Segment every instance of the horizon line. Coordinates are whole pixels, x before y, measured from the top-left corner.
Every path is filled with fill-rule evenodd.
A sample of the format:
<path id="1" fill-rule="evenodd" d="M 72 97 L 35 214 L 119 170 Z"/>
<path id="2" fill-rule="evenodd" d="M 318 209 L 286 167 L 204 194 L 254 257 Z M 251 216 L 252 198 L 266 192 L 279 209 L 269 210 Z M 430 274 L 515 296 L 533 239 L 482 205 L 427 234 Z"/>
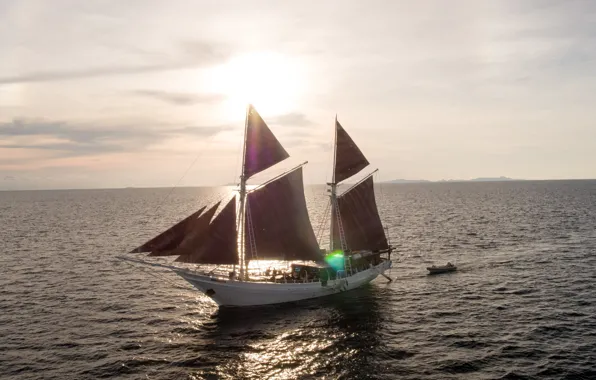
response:
<path id="1" fill-rule="evenodd" d="M 228 187 L 239 186 L 236 184 L 226 184 L 222 185 L 201 185 L 179 186 L 137 186 L 115 187 L 78 187 L 52 188 L 39 188 L 4 189 L 0 189 L 0 192 L 39 191 L 60 191 L 83 190 L 117 190 L 140 189 L 165 189 L 188 188 L 205 188 Z M 394 185 L 425 184 L 461 183 L 466 182 L 486 182 L 490 183 L 499 182 L 538 182 L 571 181 L 596 181 L 596 178 L 566 178 L 562 179 L 508 179 L 478 180 L 474 179 L 468 180 L 404 180 L 406 183 L 390 183 L 394 180 L 376 182 L 375 184 Z M 325 186 L 325 183 L 305 183 L 304 186 Z M 354 183 L 346 182 L 341 185 L 353 184 Z"/>

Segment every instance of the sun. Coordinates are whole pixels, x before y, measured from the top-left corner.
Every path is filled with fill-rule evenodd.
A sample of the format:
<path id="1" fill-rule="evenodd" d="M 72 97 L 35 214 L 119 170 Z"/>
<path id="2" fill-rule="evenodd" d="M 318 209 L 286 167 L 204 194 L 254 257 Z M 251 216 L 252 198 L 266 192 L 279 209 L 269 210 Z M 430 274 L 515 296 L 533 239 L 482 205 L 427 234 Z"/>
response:
<path id="1" fill-rule="evenodd" d="M 247 104 L 253 104 L 259 112 L 266 114 L 279 114 L 291 111 L 295 106 L 304 84 L 303 68 L 298 61 L 278 53 L 268 52 L 258 52 L 245 55 L 237 56 L 226 63 L 214 68 L 209 75 L 209 79 L 213 92 L 225 95 L 228 99 L 223 106 L 226 113 L 238 114 L 245 111 Z"/>

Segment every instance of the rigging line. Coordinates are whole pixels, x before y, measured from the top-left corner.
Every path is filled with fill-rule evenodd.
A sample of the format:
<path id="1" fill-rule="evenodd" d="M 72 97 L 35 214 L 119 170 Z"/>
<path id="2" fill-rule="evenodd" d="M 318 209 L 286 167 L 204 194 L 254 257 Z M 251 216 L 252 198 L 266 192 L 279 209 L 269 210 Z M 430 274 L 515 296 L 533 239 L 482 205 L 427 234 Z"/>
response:
<path id="1" fill-rule="evenodd" d="M 335 152 L 334 147 L 335 141 L 333 137 L 331 146 L 331 155 L 327 157 L 328 162 L 327 163 L 332 165 L 326 165 L 324 166 L 326 167 L 325 174 L 325 184 L 332 181 L 329 180 L 329 172 L 330 168 L 334 171 L 335 162 L 334 160 Z M 333 129 L 334 133 L 336 133 L 336 125 L 334 122 Z M 337 118 L 337 113 L 336 115 L 336 120 Z"/>
<path id="2" fill-rule="evenodd" d="M 198 160 L 207 150 L 210 146 L 216 134 L 212 134 L 209 138 L 204 148 L 200 150 L 198 154 L 195 158 L 190 165 L 176 183 L 169 191 L 162 201 L 158 205 L 153 213 L 156 215 L 175 188 L 179 185 L 183 178 L 187 175 L 190 170 Z"/>
<path id="3" fill-rule="evenodd" d="M 307 199 L 307 204 L 314 203 L 314 200 L 316 197 L 314 190 L 314 186 L 312 184 L 308 185 L 304 184 L 304 186 L 308 186 L 310 189 L 311 197 L 308 201 Z M 310 216 L 310 211 L 309 213 L 309 218 Z M 306 198 L 306 193 L 305 196 Z M 308 209 L 308 206 L 307 207 Z"/>
<path id="4" fill-rule="evenodd" d="M 333 129 L 334 134 L 333 143 L 333 155 L 332 178 L 331 183 L 336 184 L 336 176 L 337 154 L 337 137 L 338 127 L 337 129 L 338 122 L 337 118 L 337 114 L 336 112 L 335 119 Z"/>
<path id="5" fill-rule="evenodd" d="M 341 211 L 339 207 L 338 199 L 336 198 L 335 200 L 335 204 L 334 204 L 336 212 L 336 217 L 340 242 L 341 249 L 345 252 L 349 247 L 348 247 L 344 232 L 342 219 L 341 218 Z M 330 236 L 330 239 L 333 239 L 333 236 Z M 344 263 L 344 268 L 345 266 L 345 261 Z"/>
<path id="6" fill-rule="evenodd" d="M 381 179 L 380 171 L 377 171 L 376 174 L 377 182 L 378 182 L 381 195 L 381 200 L 383 203 L 385 202 L 383 188 L 383 183 Z"/>
<path id="7" fill-rule="evenodd" d="M 241 142 L 240 149 L 238 150 L 236 162 L 235 166 L 234 177 L 231 183 L 236 184 L 238 183 L 238 177 L 239 179 L 238 172 L 239 167 L 241 172 L 242 172 L 243 168 L 242 167 L 241 168 L 239 163 L 242 158 L 246 135 L 242 137 Z"/>
<path id="8" fill-rule="evenodd" d="M 312 222 L 313 218 L 312 217 L 312 213 L 309 211 L 308 206 L 310 204 L 314 203 L 315 196 L 313 186 L 311 186 L 313 185 L 309 186 L 311 191 L 310 192 L 310 199 L 306 199 L 306 190 L 305 193 L 305 198 L 307 205 L 307 214 L 309 215 L 309 219 L 311 222 L 311 227 L 313 227 L 313 233 L 314 231 L 314 226 Z"/>
<path id="9" fill-rule="evenodd" d="M 245 223 L 246 228 L 247 226 L 246 236 L 248 236 L 249 243 L 252 256 L 252 260 L 248 265 L 256 263 L 257 271 L 262 274 L 261 264 L 261 260 L 259 260 L 255 236 L 254 233 L 254 226 L 253 226 L 249 203 L 247 201 L 246 208 L 246 212 L 245 216 L 247 219 L 247 223 Z"/>
<path id="10" fill-rule="evenodd" d="M 377 178 L 377 182 L 378 182 L 381 195 L 381 201 L 384 206 L 386 203 L 386 199 L 384 190 L 384 181 L 383 183 L 380 172 L 379 170 L 376 174 Z"/>
<path id="11" fill-rule="evenodd" d="M 325 225 L 326 227 L 327 215 L 329 214 L 330 210 L 331 203 L 330 202 L 326 202 L 326 206 L 325 210 L 323 214 L 323 218 L 319 226 L 319 229 L 317 234 L 319 245 L 320 247 L 322 244 L 323 232 Z"/>
<path id="12" fill-rule="evenodd" d="M 258 261 L 258 255 L 255 237 L 254 234 L 254 228 L 252 223 L 252 219 L 250 205 L 247 201 L 246 207 L 245 214 L 246 221 L 244 225 L 247 229 L 246 233 L 248 237 L 248 240 L 250 248 L 251 258 Z M 246 239 L 246 234 L 245 237 Z"/>
<path id="13" fill-rule="evenodd" d="M 380 171 L 377 171 L 373 174 L 375 174 L 379 188 L 381 197 L 380 198 L 381 203 L 383 206 L 381 207 L 384 211 L 386 202 L 383 189 L 383 182 L 381 182 L 381 178 Z M 389 234 L 389 228 L 384 225 L 382 220 L 381 219 L 381 223 L 386 235 L 387 243 L 390 247 L 391 245 Z"/>
<path id="14" fill-rule="evenodd" d="M 168 283 L 172 286 L 179 289 L 188 290 L 186 291 L 191 290 L 191 288 L 187 287 L 180 286 L 180 285 L 165 277 L 159 275 L 153 271 L 147 269 L 133 264 L 129 262 L 123 261 L 126 264 L 133 268 L 143 272 Z"/>

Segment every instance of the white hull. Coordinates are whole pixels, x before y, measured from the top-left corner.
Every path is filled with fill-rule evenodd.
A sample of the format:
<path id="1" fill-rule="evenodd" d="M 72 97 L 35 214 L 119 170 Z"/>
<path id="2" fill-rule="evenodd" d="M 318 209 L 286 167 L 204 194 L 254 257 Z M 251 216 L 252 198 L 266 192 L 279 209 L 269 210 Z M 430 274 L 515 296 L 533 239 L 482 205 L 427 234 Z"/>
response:
<path id="1" fill-rule="evenodd" d="M 253 306 L 275 304 L 322 297 L 357 288 L 368 283 L 391 267 L 391 261 L 387 260 L 374 267 L 362 271 L 345 278 L 329 281 L 325 287 L 320 282 L 298 283 L 248 282 L 216 278 L 180 269 L 174 269 L 175 272 L 199 290 L 207 295 L 220 306 Z"/>

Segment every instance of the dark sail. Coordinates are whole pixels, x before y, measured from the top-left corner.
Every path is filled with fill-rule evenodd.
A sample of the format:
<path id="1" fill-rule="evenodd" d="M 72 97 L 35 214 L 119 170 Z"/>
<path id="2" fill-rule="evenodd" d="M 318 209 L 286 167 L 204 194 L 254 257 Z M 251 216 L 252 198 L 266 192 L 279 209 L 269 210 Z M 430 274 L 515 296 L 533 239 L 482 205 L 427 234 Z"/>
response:
<path id="1" fill-rule="evenodd" d="M 375 198 L 373 177 L 370 176 L 337 198 L 337 201 L 347 249 L 352 250 L 370 250 L 375 251 L 389 248 L 385 232 L 378 211 Z M 341 247 L 337 222 L 337 218 L 333 218 L 334 228 L 334 245 L 337 249 Z"/>
<path id="2" fill-rule="evenodd" d="M 181 243 L 190 227 L 193 222 L 199 217 L 206 207 L 202 207 L 202 208 L 155 237 L 130 252 L 132 253 L 151 252 L 150 256 L 165 256 L 174 255 L 170 252 Z"/>
<path id="3" fill-rule="evenodd" d="M 256 245 L 256 256 L 260 259 L 303 260 L 321 261 L 322 257 L 309 217 L 304 194 L 302 168 L 298 168 L 287 174 L 248 194 L 247 199 L 246 237 L 247 241 L 247 258 L 252 258 L 255 252 L 251 252 L 250 246 Z M 249 222 L 253 225 L 251 234 Z M 250 239 L 254 238 L 254 242 Z"/>
<path id="4" fill-rule="evenodd" d="M 221 201 L 214 205 L 193 222 L 184 238 L 176 248 L 172 250 L 171 255 L 190 255 L 200 249 L 205 241 L 211 220 L 218 208 L 221 202 Z"/>
<path id="5" fill-rule="evenodd" d="M 335 158 L 335 162 L 333 182 L 338 183 L 356 174 L 370 164 L 361 151 L 336 119 L 336 137 Z"/>
<path id="6" fill-rule="evenodd" d="M 230 264 L 238 264 L 238 260 L 236 220 L 236 199 L 234 196 L 218 215 L 214 219 L 209 226 L 208 230 L 201 246 L 190 254 L 181 256 L 176 259 L 177 262 L 204 264 L 215 264 L 219 265 Z"/>
<path id="7" fill-rule="evenodd" d="M 251 104 L 248 111 L 246 133 L 244 165 L 244 175 L 246 179 L 286 159 L 289 155 Z"/>

